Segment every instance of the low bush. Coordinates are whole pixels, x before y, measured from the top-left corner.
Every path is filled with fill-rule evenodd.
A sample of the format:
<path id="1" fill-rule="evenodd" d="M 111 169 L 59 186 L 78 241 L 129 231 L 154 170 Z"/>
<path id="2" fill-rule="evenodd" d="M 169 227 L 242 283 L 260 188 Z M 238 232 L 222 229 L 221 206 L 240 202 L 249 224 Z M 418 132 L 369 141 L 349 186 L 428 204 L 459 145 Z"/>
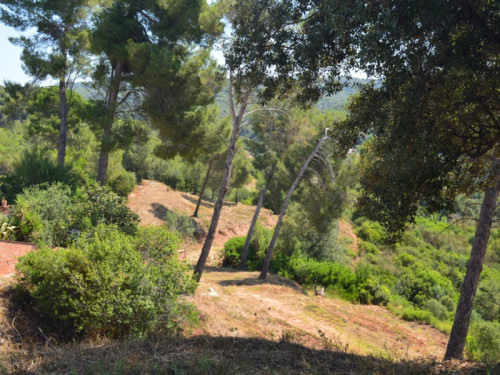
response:
<path id="1" fill-rule="evenodd" d="M 286 267 L 287 268 L 280 273 L 284 276 L 292 279 L 304 285 L 320 285 L 325 286 L 327 290 L 348 300 L 355 302 L 379 304 L 386 305 L 390 298 L 390 291 L 386 288 L 382 286 L 374 279 L 370 275 L 369 268 L 363 267 L 358 271 L 354 272 L 349 268 L 342 264 L 330 262 L 319 262 L 311 259 L 295 256 L 291 258 Z"/>
<path id="2" fill-rule="evenodd" d="M 19 235 L 20 239 L 26 240 L 49 246 L 66 246 L 74 242 L 82 232 L 103 223 L 116 225 L 121 231 L 127 234 L 134 234 L 138 226 L 138 217 L 125 204 L 123 199 L 105 187 L 93 186 L 87 187 L 74 196 L 70 188 L 60 183 L 56 183 L 51 185 L 43 184 L 27 188 L 18 197 L 13 209 L 14 223 L 19 229 Z"/>
<path id="3" fill-rule="evenodd" d="M 25 188 L 44 183 L 51 184 L 59 182 L 71 187 L 74 191 L 76 187 L 84 178 L 76 173 L 69 167 L 62 168 L 52 161 L 46 152 L 35 150 L 24 154 L 21 159 L 14 164 L 11 173 L 1 178 L 0 183 L 3 196 L 9 201 L 14 201 L 17 195 L 21 193 Z"/>
<path id="4" fill-rule="evenodd" d="M 258 223 L 257 222 L 253 233 L 248 252 L 246 265 L 248 270 L 259 270 L 262 268 L 264 259 L 267 251 L 272 234 L 272 231 L 265 228 Z M 236 268 L 239 267 L 241 260 L 241 256 L 246 240 L 245 235 L 240 237 L 235 237 L 227 241 L 223 249 L 223 266 Z M 272 264 L 270 268 L 274 270 L 276 269 L 275 261 L 278 257 L 274 257 Z"/>
<path id="5" fill-rule="evenodd" d="M 110 177 L 107 185 L 111 188 L 111 190 L 120 196 L 126 198 L 134 189 L 136 185 L 136 177 L 134 172 L 129 172 L 123 169 L 119 171 L 120 172 Z"/>
<path id="6" fill-rule="evenodd" d="M 360 226 L 356 228 L 356 233 L 362 240 L 376 244 L 382 244 L 386 236 L 386 232 L 380 223 L 367 220 L 363 220 L 357 219 L 354 223 Z"/>
<path id="7" fill-rule="evenodd" d="M 472 324 L 467 341 L 467 345 L 466 349 L 468 354 L 471 359 L 494 363 L 496 362 L 500 362 L 500 324 L 496 322 L 490 322 L 483 321 Z"/>
<path id="8" fill-rule="evenodd" d="M 193 219 L 186 215 L 178 214 L 172 211 L 167 211 L 165 218 L 165 224 L 167 229 L 174 232 L 178 233 L 181 237 L 186 238 L 193 237 L 195 233 L 197 228 L 197 224 Z"/>
<path id="9" fill-rule="evenodd" d="M 161 229 L 141 229 L 136 238 L 125 235 L 116 228 L 101 225 L 81 238 L 73 248 L 53 250 L 46 247 L 22 257 L 16 268 L 21 274 L 17 281 L 17 290 L 30 296 L 31 301 L 30 305 L 50 322 L 52 327 L 64 332 L 69 338 L 81 336 L 88 337 L 103 336 L 115 338 L 122 337 L 139 337 L 151 332 L 171 332 L 176 330 L 187 321 L 193 322 L 193 309 L 178 299 L 179 295 L 193 292 L 196 285 L 192 278 L 186 273 L 188 267 L 180 263 L 173 250 L 178 242 L 177 238 Z"/>

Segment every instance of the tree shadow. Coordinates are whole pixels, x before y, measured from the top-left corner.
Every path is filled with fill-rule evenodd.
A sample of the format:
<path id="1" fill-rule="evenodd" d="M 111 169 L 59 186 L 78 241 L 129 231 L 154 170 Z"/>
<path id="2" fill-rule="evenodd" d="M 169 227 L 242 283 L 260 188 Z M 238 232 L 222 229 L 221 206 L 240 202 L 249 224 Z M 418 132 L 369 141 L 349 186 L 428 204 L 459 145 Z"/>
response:
<path id="1" fill-rule="evenodd" d="M 163 204 L 157 203 L 152 203 L 149 212 L 153 213 L 155 217 L 161 220 L 165 220 L 166 216 L 169 211 Z"/>
<path id="2" fill-rule="evenodd" d="M 224 286 L 251 286 L 267 284 L 273 285 L 284 286 L 291 288 L 300 293 L 307 296 L 307 292 L 294 282 L 293 281 L 278 277 L 275 275 L 268 275 L 266 279 L 262 280 L 257 277 L 245 278 L 241 279 L 225 280 L 218 282 L 219 285 Z"/>
<path id="3" fill-rule="evenodd" d="M 211 200 L 206 199 L 202 199 L 200 206 L 202 206 L 208 208 L 213 209 L 215 205 L 215 202 Z M 195 205 L 197 204 L 198 198 L 195 198 L 186 194 L 182 194 L 182 198 L 183 197 L 190 202 Z M 230 207 L 232 206 L 236 206 L 236 202 L 228 202 L 224 201 L 224 206 Z"/>
<path id="4" fill-rule="evenodd" d="M 30 353 L 17 353 L 9 358 L 16 361 L 16 373 L 72 373 L 141 374 L 145 373 L 164 374 L 290 374 L 437 374 L 441 373 L 474 374 L 498 373 L 499 365 L 493 365 L 488 369 L 486 365 L 475 363 L 463 363 L 458 361 L 438 362 L 432 359 L 401 359 L 397 360 L 376 356 L 349 353 L 335 346 L 328 338 L 324 338 L 324 349 L 312 349 L 296 343 L 297 336 L 287 331 L 276 341 L 257 338 L 227 337 L 228 336 L 160 337 L 131 341 L 105 341 L 97 345 L 92 343 L 78 343 L 56 348 L 46 347 L 38 348 Z"/>

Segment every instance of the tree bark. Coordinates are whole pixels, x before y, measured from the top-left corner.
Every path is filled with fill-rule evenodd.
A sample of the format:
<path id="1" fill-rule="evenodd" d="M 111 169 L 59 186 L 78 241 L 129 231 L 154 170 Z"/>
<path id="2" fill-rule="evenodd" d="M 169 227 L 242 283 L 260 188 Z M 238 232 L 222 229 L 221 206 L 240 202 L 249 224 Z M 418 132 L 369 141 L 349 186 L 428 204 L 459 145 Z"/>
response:
<path id="1" fill-rule="evenodd" d="M 238 202 L 238 188 L 236 188 L 235 195 L 235 203 L 237 206 Z"/>
<path id="2" fill-rule="evenodd" d="M 220 217 L 225 197 L 228 190 L 233 160 L 236 153 L 236 143 L 239 137 L 241 124 L 244 114 L 252 90 L 247 90 L 242 96 L 241 102 L 238 114 L 236 112 L 232 92 L 232 84 L 230 81 L 230 89 L 229 91 L 231 112 L 233 123 L 230 143 L 229 144 L 224 170 L 223 177 L 217 200 L 215 204 L 211 224 L 208 231 L 205 242 L 201 251 L 199 259 L 194 270 L 194 277 L 199 282 L 203 272 L 205 264 L 208 258 L 215 235 Z"/>
<path id="3" fill-rule="evenodd" d="M 66 91 L 66 79 L 65 73 L 60 77 L 59 84 L 59 108 L 60 126 L 59 135 L 57 165 L 64 168 L 65 161 L 66 147 L 67 141 L 68 123 L 67 119 L 68 113 L 68 109 Z"/>
<path id="4" fill-rule="evenodd" d="M 284 201 L 282 209 L 271 241 L 268 249 L 261 273 L 259 279 L 263 280 L 266 279 L 270 263 L 271 258 L 279 233 L 286 211 L 292 195 L 294 191 L 298 185 L 303 175 L 309 164 L 317 153 L 322 145 L 328 138 L 325 130 L 325 136 L 322 137 L 313 151 L 302 166 L 295 180 L 290 188 Z"/>
<path id="5" fill-rule="evenodd" d="M 194 217 L 198 217 L 198 213 L 199 209 L 206 186 L 211 170 L 213 162 L 213 160 L 210 160 L 206 175 L 200 192 L 196 207 L 194 212 L 192 216 Z"/>
<path id="6" fill-rule="evenodd" d="M 106 113 L 104 121 L 103 132 L 101 142 L 101 146 L 98 164 L 98 173 L 97 180 L 100 186 L 104 186 L 107 182 L 107 178 L 109 155 L 109 147 L 114 119 L 116 111 L 122 76 L 123 64 L 124 63 L 118 62 L 113 70 L 109 89 L 107 97 L 106 108 Z"/>
<path id="7" fill-rule="evenodd" d="M 487 188 L 483 200 L 472 246 L 470 258 L 467 265 L 466 273 L 462 287 L 453 325 L 450 336 L 445 355 L 445 359 L 462 359 L 464 349 L 474 301 L 479 282 L 481 272 L 489 238 L 500 189 L 500 160 L 494 159 L 492 164 L 495 177 L 494 185 Z"/>
<path id="8" fill-rule="evenodd" d="M 258 203 L 251 222 L 244 247 L 242 251 L 240 264 L 239 269 L 243 271 L 246 267 L 246 261 L 251 240 L 253 233 L 264 199 L 268 186 L 268 181 L 271 181 L 273 177 L 275 169 L 274 165 L 273 168 L 268 179 L 267 179 L 259 197 Z"/>

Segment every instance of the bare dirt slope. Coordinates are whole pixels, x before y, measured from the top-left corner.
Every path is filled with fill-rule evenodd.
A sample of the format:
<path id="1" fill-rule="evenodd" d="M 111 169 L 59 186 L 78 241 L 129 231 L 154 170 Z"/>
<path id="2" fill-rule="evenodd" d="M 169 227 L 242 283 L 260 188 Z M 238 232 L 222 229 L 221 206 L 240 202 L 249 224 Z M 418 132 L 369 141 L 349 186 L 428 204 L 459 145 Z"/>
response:
<path id="1" fill-rule="evenodd" d="M 395 359 L 426 357 L 443 358 L 447 340 L 447 335 L 427 325 L 403 321 L 381 306 L 356 305 L 343 300 L 316 296 L 303 290 L 293 282 L 275 275 L 269 275 L 266 281 L 258 280 L 258 272 L 238 272 L 214 268 L 206 270 L 196 294 L 192 300 L 202 313 L 203 327 L 196 333 L 213 336 L 256 337 L 271 340 L 299 343 L 314 349 L 331 348 L 365 355 L 370 354 L 388 356 Z"/>
<path id="2" fill-rule="evenodd" d="M 192 215 L 196 206 L 198 196 L 174 190 L 162 183 L 144 179 L 141 184 L 129 195 L 128 206 L 139 215 L 142 225 L 161 225 L 167 211 L 172 211 L 179 214 Z M 246 235 L 254 212 L 255 207 L 231 202 L 226 202 L 223 208 L 214 242 L 209 264 L 216 264 L 218 260 L 218 252 L 223 246 L 226 241 L 232 237 Z M 214 203 L 203 199 L 199 212 L 198 218 L 193 218 L 205 234 L 208 230 L 212 216 Z M 271 228 L 277 223 L 277 217 L 271 211 L 263 208 L 260 213 L 259 221 L 264 227 Z M 195 260 L 199 254 L 204 237 L 199 238 L 199 243 L 185 243 L 184 246 L 189 260 Z"/>

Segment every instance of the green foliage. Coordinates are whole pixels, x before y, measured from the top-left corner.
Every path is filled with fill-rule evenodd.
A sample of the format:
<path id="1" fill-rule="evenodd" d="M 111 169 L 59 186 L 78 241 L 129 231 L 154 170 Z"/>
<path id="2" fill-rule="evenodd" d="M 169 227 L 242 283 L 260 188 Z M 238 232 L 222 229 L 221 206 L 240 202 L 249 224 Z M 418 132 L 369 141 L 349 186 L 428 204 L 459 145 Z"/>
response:
<path id="1" fill-rule="evenodd" d="M 379 244 L 383 243 L 384 239 L 385 239 L 386 235 L 384 228 L 380 224 L 380 223 L 368 220 L 364 220 L 359 227 L 356 228 L 356 234 L 363 240 L 375 244 Z M 358 221 L 359 223 L 359 218 Z"/>
<path id="2" fill-rule="evenodd" d="M 136 177 L 134 172 L 129 172 L 125 170 L 122 170 L 117 173 L 112 175 L 108 180 L 107 184 L 111 189 L 114 192 L 120 196 L 127 198 L 129 194 L 133 191 L 136 185 Z"/>
<path id="3" fill-rule="evenodd" d="M 19 228 L 12 224 L 14 221 L 12 216 L 8 216 L 6 215 L 0 214 L 0 240 L 15 240 L 18 229 Z"/>
<path id="4" fill-rule="evenodd" d="M 170 231 L 178 233 L 182 238 L 188 238 L 193 237 L 197 229 L 197 224 L 193 219 L 186 215 L 176 213 L 172 211 L 167 211 L 164 219 L 165 221 L 166 228 Z"/>
<path id="5" fill-rule="evenodd" d="M 478 360 L 495 363 L 500 361 L 500 324 L 497 322 L 480 322 L 471 324 L 470 335 L 467 339 L 466 351 L 468 352 L 469 357 L 474 360 Z"/>
<path id="6" fill-rule="evenodd" d="M 17 288 L 30 296 L 35 310 L 49 319 L 53 326 L 70 337 L 81 336 L 88 337 L 105 336 L 115 338 L 119 337 L 142 336 L 150 332 L 175 331 L 184 321 L 190 308 L 178 299 L 179 294 L 194 292 L 195 284 L 191 278 L 186 275 L 187 267 L 181 264 L 172 250 L 178 243 L 175 236 L 160 233 L 161 229 L 142 229 L 136 238 L 125 235 L 113 227 L 99 226 L 91 235 L 81 240 L 74 248 L 53 250 L 49 248 L 43 248 L 22 257 L 17 269 L 23 274 L 17 281 Z"/>
<path id="7" fill-rule="evenodd" d="M 247 256 L 246 266 L 250 270 L 261 270 L 268 246 L 272 236 L 272 231 L 257 223 L 254 229 Z M 240 266 L 241 256 L 246 240 L 246 236 L 232 238 L 225 243 L 222 253 L 223 255 L 223 266 L 236 268 Z M 277 266 L 275 257 L 272 261 L 271 268 L 276 269 Z"/>
<path id="8" fill-rule="evenodd" d="M 50 246 L 65 246 L 75 241 L 81 232 L 101 224 L 116 225 L 118 229 L 127 234 L 133 234 L 137 231 L 138 217 L 124 205 L 124 200 L 106 188 L 97 186 L 85 187 L 79 194 L 73 195 L 70 188 L 60 183 L 50 185 L 46 184 L 38 185 L 26 189 L 18 197 L 12 213 L 15 218 L 15 225 L 19 227 L 19 238 Z"/>
<path id="9" fill-rule="evenodd" d="M 127 207 L 125 200 L 114 193 L 106 187 L 101 187 L 97 185 L 93 185 L 82 189 L 81 193 L 76 198 L 78 203 L 78 214 L 79 222 L 83 222 L 88 218 L 89 222 L 92 227 L 96 227 L 100 224 L 112 225 L 116 225 L 119 230 L 128 235 L 132 235 L 137 231 L 139 220 L 138 216 Z"/>
<path id="10" fill-rule="evenodd" d="M 283 275 L 292 279 L 304 285 L 320 285 L 325 286 L 327 290 L 349 300 L 356 302 L 366 303 L 387 304 L 390 298 L 390 292 L 386 287 L 379 285 L 377 281 L 371 277 L 369 268 L 363 267 L 354 272 L 349 268 L 339 263 L 325 262 L 320 262 L 307 258 L 294 256 L 290 260 L 286 268 L 282 272 Z"/>
<path id="11" fill-rule="evenodd" d="M 380 252 L 377 246 L 373 243 L 361 240 L 361 241 L 358 242 L 358 246 L 359 250 L 362 254 L 371 254 L 378 255 Z"/>
<path id="12" fill-rule="evenodd" d="M 61 168 L 52 161 L 47 152 L 39 150 L 34 150 L 23 154 L 20 160 L 14 163 L 12 171 L 1 179 L 1 188 L 4 195 L 9 201 L 13 201 L 17 194 L 21 193 L 26 188 L 37 184 L 46 183 L 51 183 L 60 182 L 70 186 L 75 189 L 78 183 L 82 181 L 82 177 L 77 175 L 70 167 Z"/>
<path id="13" fill-rule="evenodd" d="M 228 240 L 224 245 L 222 252 L 223 257 L 223 261 L 222 265 L 225 267 L 232 267 L 236 268 L 239 267 L 241 259 L 241 253 L 243 249 L 246 239 L 245 235 L 238 237 L 234 237 Z"/>

